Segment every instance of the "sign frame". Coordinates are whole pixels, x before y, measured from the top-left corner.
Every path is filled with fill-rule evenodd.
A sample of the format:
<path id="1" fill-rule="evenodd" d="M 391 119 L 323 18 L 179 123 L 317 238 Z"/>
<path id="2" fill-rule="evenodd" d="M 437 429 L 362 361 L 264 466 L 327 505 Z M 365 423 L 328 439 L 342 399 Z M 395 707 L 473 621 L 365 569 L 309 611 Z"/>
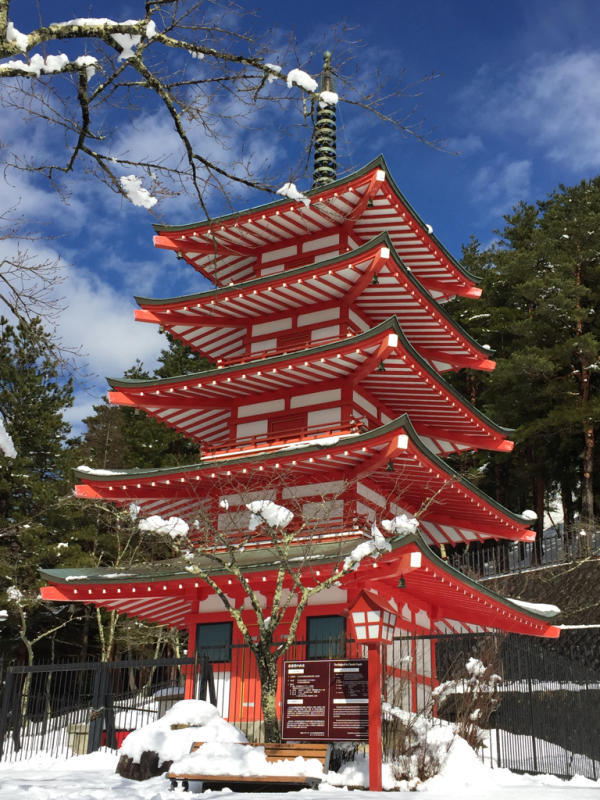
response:
<path id="1" fill-rule="evenodd" d="M 367 741 L 369 737 L 368 659 L 312 659 L 308 660 L 292 660 L 284 662 L 281 725 L 281 740 L 312 741 Z"/>

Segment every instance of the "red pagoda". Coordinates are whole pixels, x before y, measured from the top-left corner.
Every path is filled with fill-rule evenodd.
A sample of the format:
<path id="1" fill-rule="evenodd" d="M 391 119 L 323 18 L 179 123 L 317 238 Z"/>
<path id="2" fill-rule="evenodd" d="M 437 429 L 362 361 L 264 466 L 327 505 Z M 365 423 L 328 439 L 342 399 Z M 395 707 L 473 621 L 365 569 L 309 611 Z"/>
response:
<path id="1" fill-rule="evenodd" d="M 326 182 L 322 174 L 303 200 L 283 199 L 245 211 L 192 224 L 156 227 L 155 246 L 173 251 L 212 282 L 214 288 L 197 294 L 158 300 L 138 297 L 137 320 L 157 324 L 215 364 L 210 370 L 179 377 L 147 380 L 111 379 L 110 402 L 140 409 L 198 443 L 198 459 L 188 467 L 107 471 L 78 470 L 77 496 L 139 507 L 140 515 L 184 518 L 198 547 L 197 561 L 241 612 L 251 629 L 256 623 L 246 595 L 229 572 L 211 567 L 210 548 L 224 541 L 244 543 L 236 559 L 268 615 L 277 573 L 272 541 L 261 526 L 249 539 L 249 501 L 264 498 L 295 511 L 295 522 L 311 520 L 310 543 L 299 526 L 297 549 L 302 583 L 318 582 L 354 553 L 374 523 L 388 531 L 382 554 L 364 558 L 334 586 L 312 597 L 296 632 L 297 640 L 321 640 L 345 632 L 350 604 L 363 590 L 396 610 L 395 632 L 430 634 L 497 629 L 540 636 L 558 636 L 547 616 L 500 597 L 449 566 L 432 548 L 493 539 L 531 541 L 530 520 L 506 510 L 452 469 L 443 459 L 450 454 L 475 449 L 511 451 L 510 433 L 479 412 L 441 376 L 462 368 L 493 370 L 490 352 L 475 342 L 444 310 L 444 302 L 456 296 L 478 298 L 476 280 L 446 250 L 397 188 L 382 156 L 347 177 Z M 121 574 L 114 570 L 45 570 L 45 599 L 89 603 L 142 619 L 187 630 L 189 652 L 206 642 L 230 647 L 243 639 L 215 591 L 181 562 L 138 566 Z M 232 658 L 223 667 L 230 675 L 229 719 L 236 721 L 253 712 L 241 700 L 238 669 Z M 413 707 L 422 705 L 436 679 L 431 663 L 414 667 Z M 384 521 L 418 516 L 418 532 L 398 531 Z"/>

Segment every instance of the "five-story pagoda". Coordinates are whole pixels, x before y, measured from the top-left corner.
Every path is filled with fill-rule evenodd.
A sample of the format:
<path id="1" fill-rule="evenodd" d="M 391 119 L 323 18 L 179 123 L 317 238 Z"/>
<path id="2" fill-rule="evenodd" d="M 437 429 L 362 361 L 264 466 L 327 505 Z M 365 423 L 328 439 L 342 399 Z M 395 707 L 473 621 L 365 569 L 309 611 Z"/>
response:
<path id="1" fill-rule="evenodd" d="M 466 449 L 512 450 L 509 432 L 488 419 L 447 383 L 442 374 L 463 368 L 492 370 L 491 356 L 446 314 L 443 303 L 455 296 L 478 298 L 476 280 L 444 248 L 397 188 L 382 156 L 342 179 L 335 179 L 334 111 L 325 103 L 318 118 L 315 187 L 299 199 L 284 198 L 249 210 L 187 225 L 157 226 L 155 244 L 177 254 L 212 282 L 214 288 L 197 294 L 165 299 L 138 298 L 137 320 L 157 324 L 214 363 L 207 371 L 166 379 L 110 379 L 110 402 L 140 409 L 198 443 L 197 462 L 184 468 L 101 470 L 79 468 L 77 496 L 137 506 L 142 514 L 185 519 L 196 553 L 191 562 L 140 565 L 120 574 L 114 570 L 46 570 L 45 599 L 85 602 L 188 631 L 190 652 L 209 641 L 229 648 L 267 623 L 273 605 L 287 595 L 277 634 L 311 642 L 344 632 L 350 604 L 362 589 L 379 594 L 397 609 L 397 630 L 425 633 L 494 629 L 545 636 L 558 635 L 546 616 L 504 599 L 449 567 L 430 547 L 495 539 L 532 540 L 528 520 L 503 508 L 454 471 L 443 458 Z M 421 697 L 413 695 L 413 706 L 423 702 L 436 678 L 430 664 L 414 670 Z M 235 707 L 236 668 L 229 649 L 230 719 L 252 712 Z M 283 555 L 278 540 L 285 524 L 268 509 L 293 510 L 294 519 L 285 521 L 289 547 Z M 323 590 L 313 595 L 294 620 L 299 587 L 323 585 Z"/>

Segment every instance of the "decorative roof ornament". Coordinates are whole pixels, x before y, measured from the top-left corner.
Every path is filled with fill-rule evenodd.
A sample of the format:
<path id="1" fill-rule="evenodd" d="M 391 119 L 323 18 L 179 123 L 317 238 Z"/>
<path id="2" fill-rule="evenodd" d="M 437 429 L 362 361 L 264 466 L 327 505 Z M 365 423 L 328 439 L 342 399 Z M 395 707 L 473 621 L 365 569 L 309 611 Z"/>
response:
<path id="1" fill-rule="evenodd" d="M 319 96 L 314 135 L 314 155 L 313 188 L 317 188 L 332 182 L 336 180 L 337 173 L 336 150 L 336 107 L 337 97 L 333 90 L 334 85 L 331 64 L 331 54 L 328 50 L 324 52 L 323 59 L 323 66 L 319 84 Z"/>

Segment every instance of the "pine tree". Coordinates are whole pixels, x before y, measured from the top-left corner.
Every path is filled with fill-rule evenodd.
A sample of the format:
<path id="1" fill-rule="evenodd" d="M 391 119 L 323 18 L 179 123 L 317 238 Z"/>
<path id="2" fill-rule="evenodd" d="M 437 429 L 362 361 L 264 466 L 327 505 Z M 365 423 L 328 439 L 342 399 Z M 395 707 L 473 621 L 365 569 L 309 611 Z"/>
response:
<path id="1" fill-rule="evenodd" d="M 466 301 L 455 301 L 454 314 L 477 340 L 488 343 L 496 351 L 497 369 L 489 376 L 458 375 L 462 390 L 471 386 L 471 398 L 495 419 L 515 428 L 516 449 L 510 457 L 490 453 L 480 480 L 482 487 L 513 508 L 531 503 L 538 514 L 537 531 L 541 538 L 544 501 L 549 492 L 560 491 L 567 521 L 572 521 L 574 514 L 573 493 L 578 493 L 578 503 L 584 527 L 591 526 L 594 516 L 594 473 L 596 429 L 600 418 L 600 403 L 598 398 L 600 359 L 600 322 L 594 313 L 600 301 L 600 229 L 597 223 L 600 212 L 600 178 L 571 187 L 561 186 L 537 206 L 521 203 L 506 218 L 500 241 L 483 253 L 473 241 L 465 250 L 465 263 L 482 274 L 483 296 L 475 311 Z"/>
<path id="2" fill-rule="evenodd" d="M 127 468 L 136 466 L 157 467 L 186 464 L 198 457 L 197 445 L 155 419 L 130 408 L 109 405 L 106 401 L 94 407 L 94 414 L 84 420 L 86 430 L 77 450 L 77 463 L 84 463 L 94 468 L 107 469 Z M 126 567 L 140 561 L 160 561 L 173 556 L 175 552 L 164 536 L 139 532 L 134 511 L 118 510 L 107 504 L 86 502 L 78 506 L 78 541 L 68 556 L 77 554 L 79 566 L 104 567 Z M 162 633 L 140 623 L 132 623 L 112 612 L 96 609 L 95 614 L 98 642 L 90 640 L 89 648 L 96 647 L 103 660 L 111 659 L 116 652 L 147 652 L 152 643 L 161 641 Z M 153 375 L 164 378 L 202 370 L 211 365 L 209 361 L 167 334 L 168 343 L 159 356 L 159 366 Z M 129 378 L 149 378 L 150 374 L 138 360 L 124 375 Z M 170 643 L 177 648 L 177 642 Z"/>
<path id="3" fill-rule="evenodd" d="M 4 318 L 0 322 L 0 410 L 17 452 L 14 459 L 0 453 L 0 597 L 12 613 L 2 632 L 4 638 L 19 637 L 29 651 L 32 642 L 50 634 L 57 626 L 62 627 L 61 609 L 49 609 L 37 600 L 39 585 L 37 570 L 39 566 L 51 567 L 61 564 L 68 524 L 63 507 L 70 492 L 67 448 L 70 429 L 63 416 L 74 400 L 71 380 L 63 378 L 53 352 L 51 337 L 37 320 L 11 325 Z"/>

